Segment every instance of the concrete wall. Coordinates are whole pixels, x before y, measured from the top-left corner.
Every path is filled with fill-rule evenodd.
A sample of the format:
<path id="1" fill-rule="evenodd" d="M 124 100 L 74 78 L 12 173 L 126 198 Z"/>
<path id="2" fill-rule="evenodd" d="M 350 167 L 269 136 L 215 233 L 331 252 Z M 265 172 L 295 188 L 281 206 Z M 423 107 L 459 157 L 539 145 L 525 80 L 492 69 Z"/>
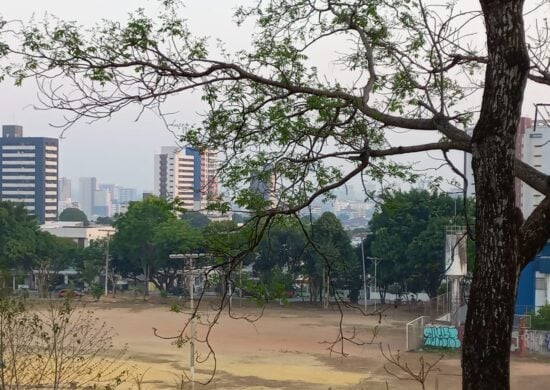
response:
<path id="1" fill-rule="evenodd" d="M 525 336 L 526 348 L 528 352 L 543 353 L 550 355 L 550 330 L 527 330 Z"/>

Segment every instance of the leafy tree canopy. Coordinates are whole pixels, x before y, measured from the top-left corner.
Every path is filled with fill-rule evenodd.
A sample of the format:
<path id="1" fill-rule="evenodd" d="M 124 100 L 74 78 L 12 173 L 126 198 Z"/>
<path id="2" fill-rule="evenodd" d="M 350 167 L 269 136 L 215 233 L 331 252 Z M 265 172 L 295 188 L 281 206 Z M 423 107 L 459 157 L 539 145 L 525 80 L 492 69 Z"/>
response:
<path id="1" fill-rule="evenodd" d="M 421 190 L 412 190 L 408 192 L 396 191 L 385 196 L 383 202 L 377 209 L 369 225 L 373 234 L 368 236 L 368 254 L 382 259 L 377 269 L 378 284 L 383 287 L 395 282 L 412 292 L 426 291 L 431 297 L 435 296 L 444 273 L 445 261 L 445 227 L 453 225 L 466 227 L 467 222 L 464 218 L 464 202 L 460 199 L 454 198 L 444 193 L 432 192 Z M 473 219 L 470 215 L 469 223 L 473 223 Z M 369 272 L 374 273 L 373 265 Z"/>
<path id="2" fill-rule="evenodd" d="M 59 218 L 60 221 L 70 221 L 81 222 L 85 225 L 83 226 L 88 226 L 89 222 L 87 217 L 85 213 L 81 210 L 76 208 L 67 208 L 60 213 Z"/>
<path id="3" fill-rule="evenodd" d="M 31 24 L 19 31 L 21 44 L 0 49 L 17 58 L 4 69 L 20 84 L 26 77 L 38 80 L 43 104 L 73 114 L 65 125 L 69 126 L 79 119 L 104 119 L 134 103 L 162 114 L 164 101 L 183 92 L 201 90 L 207 111 L 201 124 L 174 124 L 185 130 L 182 139 L 194 147 L 220 149 L 226 157 L 220 177 L 236 205 L 258 212 L 260 230 L 278 214 L 294 214 L 355 177 L 384 184 L 389 178 L 412 182 L 418 175 L 410 166 L 388 158 L 395 155 L 431 151 L 438 154 L 457 172 L 447 154 L 451 150 L 471 152 L 476 189 L 476 260 L 463 346 L 463 388 L 509 388 L 510 332 L 514 303 L 518 274 L 550 238 L 550 180 L 547 174 L 517 159 L 514 152 L 526 81 L 550 86 L 548 67 L 549 26 L 542 20 L 549 10 L 547 1 L 540 4 L 515 0 L 479 0 L 479 8 L 461 12 L 462 1 L 445 6 L 418 0 L 384 0 L 334 1 L 330 0 L 262 1 L 237 9 L 237 21 L 255 20 L 257 27 L 249 49 L 230 54 L 220 43 L 215 52 L 204 37 L 195 37 L 187 27 L 179 1 L 163 0 L 159 18 L 146 15 L 142 9 L 132 14 L 126 23 L 105 21 L 89 31 L 73 22 L 60 21 Z M 540 203 L 526 220 L 515 206 L 515 177 L 542 194 Z M 267 167 L 279 186 L 274 203 L 249 190 L 250 178 Z M 391 142 L 389 135 L 394 127 L 433 134 L 432 141 Z M 326 42 L 337 48 L 323 52 L 320 64 L 314 63 L 311 53 Z M 322 71 L 336 62 L 345 74 Z M 480 96 L 479 107 L 471 110 L 470 96 Z M 484 30 L 473 42 L 472 28 Z M 526 35 L 527 26 L 536 26 Z M 219 204 L 223 211 L 229 204 Z"/>
<path id="4" fill-rule="evenodd" d="M 191 227 L 201 229 L 208 225 L 210 221 L 207 216 L 199 212 L 189 211 L 182 213 L 181 218 L 182 220 L 187 221 L 190 225 Z"/>

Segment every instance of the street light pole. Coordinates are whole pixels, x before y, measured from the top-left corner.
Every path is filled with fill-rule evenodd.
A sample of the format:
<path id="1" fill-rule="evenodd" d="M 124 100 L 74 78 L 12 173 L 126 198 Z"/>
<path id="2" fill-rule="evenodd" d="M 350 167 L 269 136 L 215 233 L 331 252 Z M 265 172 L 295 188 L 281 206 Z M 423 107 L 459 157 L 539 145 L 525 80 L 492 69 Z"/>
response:
<path id="1" fill-rule="evenodd" d="M 382 260 L 382 259 L 374 257 L 369 257 L 367 258 L 374 262 L 375 268 L 375 277 L 374 281 L 375 293 L 377 290 L 377 266 Z M 374 304 L 374 309 L 376 312 L 377 307 L 377 303 L 375 299 Z M 378 290 L 378 296 L 380 299 L 380 295 Z"/>
<path id="2" fill-rule="evenodd" d="M 110 233 L 114 231 L 110 229 L 98 229 L 98 231 L 103 232 L 107 232 L 106 255 L 105 253 L 105 273 L 104 294 L 106 298 L 108 295 L 108 282 L 109 262 L 109 257 L 110 259 L 109 251 L 110 237 L 111 237 Z"/>
<path id="3" fill-rule="evenodd" d="M 109 248 L 110 236 L 108 235 L 106 246 L 106 250 L 105 267 L 105 279 L 104 294 L 106 298 L 108 295 L 108 278 L 109 258 Z"/>
<path id="4" fill-rule="evenodd" d="M 169 257 L 171 259 L 189 259 L 189 287 L 190 301 L 191 313 L 190 326 L 191 330 L 190 345 L 190 363 L 191 385 L 191 389 L 194 390 L 195 388 L 195 347 L 194 343 L 196 334 L 195 324 L 194 291 L 194 287 L 193 260 L 199 257 L 199 254 L 170 254 Z"/>
<path id="5" fill-rule="evenodd" d="M 366 314 L 368 308 L 367 297 L 367 293 L 366 272 L 365 260 L 364 247 L 364 241 L 366 238 L 369 232 L 365 232 L 365 236 L 364 238 L 362 237 L 361 245 L 362 255 L 362 265 L 363 277 L 364 297 L 364 310 Z"/>

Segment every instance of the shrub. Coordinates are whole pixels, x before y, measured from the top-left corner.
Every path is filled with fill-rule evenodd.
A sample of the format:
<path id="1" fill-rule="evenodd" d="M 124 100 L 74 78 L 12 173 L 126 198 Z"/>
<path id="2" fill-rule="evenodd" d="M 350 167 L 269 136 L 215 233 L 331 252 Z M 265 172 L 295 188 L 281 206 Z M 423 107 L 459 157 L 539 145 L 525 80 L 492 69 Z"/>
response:
<path id="1" fill-rule="evenodd" d="M 126 351 L 113 349 L 111 330 L 90 311 L 81 306 L 73 306 L 70 300 L 52 301 L 46 307 L 36 308 L 29 308 L 28 303 L 19 299 L 0 299 L 0 358 L 4 369 L 0 369 L 0 389 L 37 388 L 64 389 L 72 386 L 83 387 L 87 386 L 94 389 L 113 388 L 125 380 L 128 373 L 122 369 L 121 360 Z"/>
<path id="2" fill-rule="evenodd" d="M 535 313 L 529 313 L 532 315 L 531 322 L 532 320 L 531 326 L 533 329 L 542 330 L 550 330 L 550 304 L 545 304 L 539 308 L 539 310 Z"/>

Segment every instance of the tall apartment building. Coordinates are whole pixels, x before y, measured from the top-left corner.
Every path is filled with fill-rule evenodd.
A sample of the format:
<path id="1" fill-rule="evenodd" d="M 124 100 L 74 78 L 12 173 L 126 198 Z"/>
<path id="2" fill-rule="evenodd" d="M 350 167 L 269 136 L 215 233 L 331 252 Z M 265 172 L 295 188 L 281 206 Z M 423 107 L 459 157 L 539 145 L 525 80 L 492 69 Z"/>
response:
<path id="1" fill-rule="evenodd" d="M 65 177 L 61 177 L 58 182 L 58 188 L 59 192 L 58 197 L 60 202 L 66 202 L 71 200 L 72 196 L 71 184 L 71 180 Z"/>
<path id="2" fill-rule="evenodd" d="M 250 182 L 249 187 L 250 191 L 254 192 L 260 195 L 264 200 L 268 202 L 268 208 L 275 207 L 277 206 L 276 191 L 276 177 L 273 171 L 272 165 L 268 164 L 261 171 L 259 170 L 250 178 Z"/>
<path id="3" fill-rule="evenodd" d="M 41 224 L 50 221 L 56 221 L 58 214 L 58 140 L 53 138 L 33 137 L 23 137 L 23 127 L 16 125 L 3 125 L 3 136 L 0 140 L 0 160 L 1 164 L 0 177 L 0 200 L 23 204 L 30 213 L 35 215 Z"/>
<path id="4" fill-rule="evenodd" d="M 118 203 L 123 204 L 127 204 L 130 202 L 135 201 L 138 199 L 137 194 L 137 189 L 133 188 L 128 188 L 120 187 L 118 191 Z"/>
<path id="5" fill-rule="evenodd" d="M 189 210 L 200 210 L 205 208 L 210 200 L 218 196 L 218 185 L 216 177 L 217 163 L 217 153 L 213 151 L 206 151 L 202 153 L 195 149 L 187 147 L 182 149 L 177 147 L 167 146 L 161 148 L 161 153 L 156 155 L 154 161 L 154 194 L 165 199 L 180 199 L 183 207 Z"/>
<path id="6" fill-rule="evenodd" d="M 79 180 L 79 187 L 80 203 L 81 209 L 86 215 L 90 219 L 92 218 L 93 212 L 95 193 L 98 189 L 97 183 L 97 179 L 94 177 L 80 177 Z"/>
<path id="7" fill-rule="evenodd" d="M 533 126 L 526 128 L 521 137 L 521 160 L 538 170 L 546 174 L 550 174 L 550 126 L 540 123 L 536 128 Z M 519 194 L 519 204 L 525 218 L 532 213 L 532 212 L 544 198 L 544 196 L 521 181 L 518 185 L 520 189 Z"/>

